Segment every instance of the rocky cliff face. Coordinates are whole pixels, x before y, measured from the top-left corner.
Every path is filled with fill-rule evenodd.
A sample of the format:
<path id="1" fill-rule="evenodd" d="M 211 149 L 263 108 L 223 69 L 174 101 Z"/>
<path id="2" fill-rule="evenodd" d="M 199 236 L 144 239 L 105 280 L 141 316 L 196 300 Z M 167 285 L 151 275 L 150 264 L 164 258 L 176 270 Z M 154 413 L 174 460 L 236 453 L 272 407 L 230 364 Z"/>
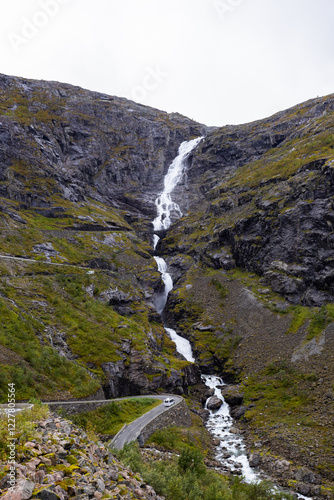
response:
<path id="1" fill-rule="evenodd" d="M 177 114 L 169 114 L 120 98 L 88 91 L 68 85 L 49 82 L 39 82 L 10 77 L 2 75 L 0 79 L 2 120 L 0 132 L 1 152 L 1 196 L 20 202 L 22 208 L 37 207 L 50 215 L 55 208 L 51 197 L 57 195 L 62 199 L 77 203 L 91 198 L 114 207 L 126 208 L 131 212 L 152 215 L 154 197 L 161 187 L 164 173 L 175 156 L 181 142 L 204 131 L 205 127 Z"/>
<path id="2" fill-rule="evenodd" d="M 333 126 L 334 97 L 313 100 L 264 120 L 240 126 L 230 126 L 210 132 L 194 153 L 192 164 L 188 171 L 188 208 L 191 213 L 201 200 L 202 210 L 193 227 L 193 233 L 198 223 L 202 229 L 199 239 L 206 235 L 208 244 L 201 247 L 202 254 L 224 247 L 228 248 L 236 265 L 265 277 L 266 283 L 292 303 L 320 306 L 333 300 L 334 291 L 332 282 L 333 236 Z M 219 260 L 215 259 L 214 266 L 222 267 Z"/>

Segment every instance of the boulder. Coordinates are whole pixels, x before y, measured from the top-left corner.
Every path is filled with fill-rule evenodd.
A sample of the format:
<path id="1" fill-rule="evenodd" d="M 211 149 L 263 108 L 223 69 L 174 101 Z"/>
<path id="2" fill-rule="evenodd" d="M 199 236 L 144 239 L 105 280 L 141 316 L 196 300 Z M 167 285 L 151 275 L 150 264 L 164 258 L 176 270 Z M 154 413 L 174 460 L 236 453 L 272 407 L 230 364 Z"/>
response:
<path id="1" fill-rule="evenodd" d="M 4 499 L 2 500 L 27 500 L 30 498 L 35 487 L 35 483 L 31 481 L 27 480 L 19 480 L 15 487 L 14 486 L 13 491 L 9 490 L 2 498 Z"/>
<path id="2" fill-rule="evenodd" d="M 305 467 L 300 467 L 297 471 L 295 475 L 295 479 L 300 482 L 305 483 L 317 484 L 317 480 L 316 477 L 312 471 Z"/>
<path id="3" fill-rule="evenodd" d="M 241 406 L 237 407 L 234 407 L 231 411 L 230 413 L 232 418 L 238 420 L 244 416 L 247 409 L 247 407 L 245 406 Z"/>
<path id="4" fill-rule="evenodd" d="M 217 410 L 222 406 L 223 402 L 223 401 L 216 396 L 211 396 L 213 397 L 210 397 L 207 403 L 207 408 L 210 410 Z"/>
<path id="5" fill-rule="evenodd" d="M 311 488 L 308 484 L 302 483 L 298 483 L 296 488 L 299 493 L 303 495 L 308 495 L 310 493 L 311 489 Z"/>
<path id="6" fill-rule="evenodd" d="M 250 467 L 258 467 L 260 465 L 261 461 L 261 457 L 260 455 L 256 453 L 252 453 L 249 458 L 249 463 Z"/>
<path id="7" fill-rule="evenodd" d="M 239 386 L 229 385 L 227 386 L 223 386 L 222 390 L 221 391 L 225 401 L 232 407 L 241 405 L 243 401 L 243 394 L 240 390 Z"/>

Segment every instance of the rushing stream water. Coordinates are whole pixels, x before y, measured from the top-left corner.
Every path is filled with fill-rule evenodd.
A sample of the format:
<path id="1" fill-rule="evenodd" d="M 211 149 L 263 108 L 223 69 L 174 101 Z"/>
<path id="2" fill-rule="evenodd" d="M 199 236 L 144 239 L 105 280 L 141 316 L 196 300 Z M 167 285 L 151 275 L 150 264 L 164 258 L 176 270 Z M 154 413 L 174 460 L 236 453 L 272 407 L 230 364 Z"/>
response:
<path id="1" fill-rule="evenodd" d="M 207 424 L 208 430 L 221 442 L 217 448 L 216 458 L 222 465 L 233 473 L 241 474 L 247 482 L 253 482 L 261 479 L 254 469 L 250 467 L 246 452 L 246 448 L 241 435 L 233 427 L 233 422 L 228 404 L 224 400 L 220 387 L 225 385 L 222 379 L 216 376 L 203 374 L 202 378 L 204 382 L 210 389 L 214 389 L 214 393 L 224 404 L 217 410 L 208 410 L 210 414 Z M 202 137 L 182 143 L 179 149 L 179 153 L 170 166 L 164 180 L 164 189 L 155 202 L 157 209 L 157 216 L 153 222 L 154 231 L 159 232 L 168 229 L 172 223 L 172 219 L 176 219 L 182 216 L 180 208 L 171 198 L 171 193 L 182 178 L 185 172 L 188 157 L 191 152 L 198 144 Z M 164 290 L 155 296 L 155 307 L 158 313 L 162 314 L 166 304 L 169 292 L 173 289 L 173 281 L 171 276 L 168 272 L 167 264 L 162 257 L 154 256 L 164 284 Z M 165 325 L 165 329 L 171 339 L 175 343 L 177 352 L 183 355 L 188 362 L 195 362 L 190 342 Z M 154 233 L 154 251 L 160 239 L 158 235 Z M 312 500 L 299 494 L 300 499 Z M 207 409 L 207 402 L 205 408 Z"/>

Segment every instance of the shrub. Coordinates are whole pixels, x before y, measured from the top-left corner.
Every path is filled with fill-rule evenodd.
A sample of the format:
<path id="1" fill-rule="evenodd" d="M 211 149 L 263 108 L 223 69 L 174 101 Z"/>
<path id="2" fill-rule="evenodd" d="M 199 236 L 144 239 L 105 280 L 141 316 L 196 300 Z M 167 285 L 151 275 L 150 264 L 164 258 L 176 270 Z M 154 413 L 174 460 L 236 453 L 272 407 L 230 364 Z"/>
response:
<path id="1" fill-rule="evenodd" d="M 186 448 L 182 450 L 182 451 L 180 456 L 178 460 L 178 465 L 182 472 L 186 472 L 189 471 L 193 473 L 198 476 L 205 474 L 206 470 L 204 463 L 204 458 L 200 451 L 196 448 Z"/>

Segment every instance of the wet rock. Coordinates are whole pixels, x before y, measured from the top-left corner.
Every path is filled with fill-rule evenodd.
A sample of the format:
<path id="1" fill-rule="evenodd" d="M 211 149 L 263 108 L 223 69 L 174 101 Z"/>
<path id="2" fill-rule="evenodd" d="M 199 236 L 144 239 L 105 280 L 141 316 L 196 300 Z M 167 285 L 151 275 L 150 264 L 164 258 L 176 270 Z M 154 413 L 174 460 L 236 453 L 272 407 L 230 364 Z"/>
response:
<path id="1" fill-rule="evenodd" d="M 222 406 L 223 402 L 223 401 L 216 396 L 211 396 L 207 403 L 207 408 L 210 410 L 216 410 L 220 408 Z"/>
<path id="2" fill-rule="evenodd" d="M 209 389 L 205 391 L 205 392 L 201 397 L 201 401 L 203 406 L 204 406 L 208 398 L 212 397 L 214 394 L 214 389 Z"/>

